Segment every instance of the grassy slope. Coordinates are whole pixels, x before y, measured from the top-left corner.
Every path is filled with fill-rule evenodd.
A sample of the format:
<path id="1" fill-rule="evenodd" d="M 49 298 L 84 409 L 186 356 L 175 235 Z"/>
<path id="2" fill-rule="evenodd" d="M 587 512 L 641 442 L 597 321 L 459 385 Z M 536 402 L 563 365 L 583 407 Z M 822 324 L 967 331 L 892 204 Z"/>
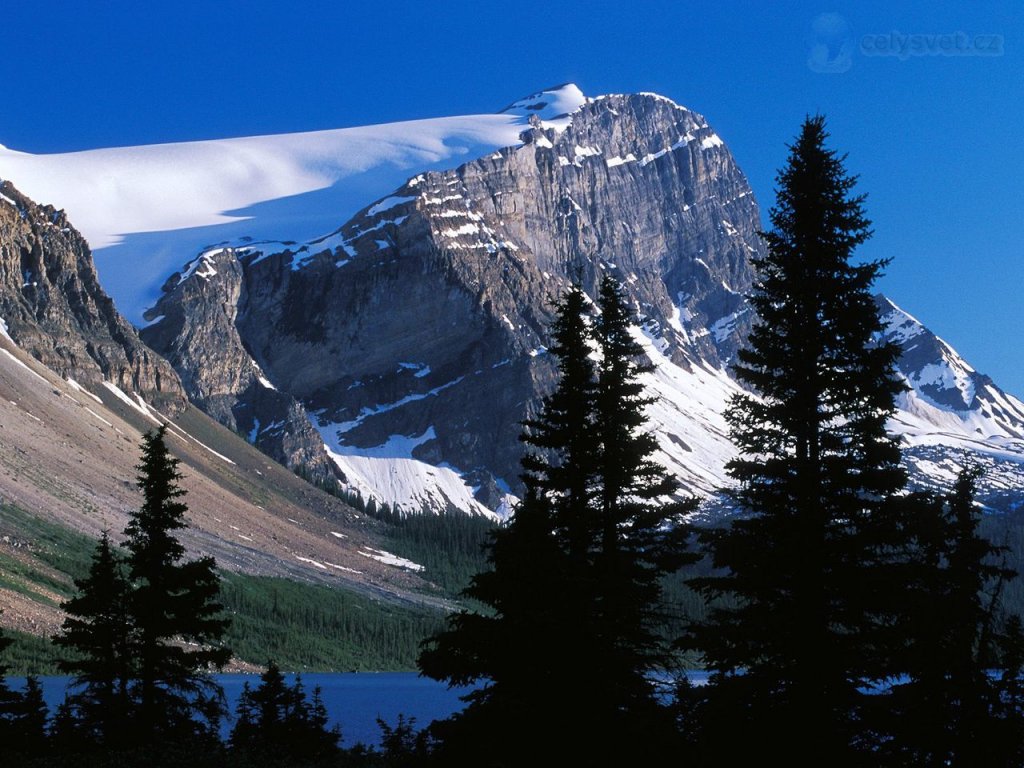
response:
<path id="1" fill-rule="evenodd" d="M 274 578 L 224 572 L 221 598 L 233 621 L 226 641 L 240 659 L 260 664 L 272 659 L 288 670 L 389 670 L 414 668 L 420 641 L 441 626 L 444 616 L 434 609 L 399 606 L 338 588 Z M 95 544 L 93 539 L 9 505 L 0 505 L 0 534 L 20 543 L 17 557 L 0 555 L 0 584 L 46 605 L 54 605 L 74 592 L 73 580 L 86 574 Z M 57 651 L 46 638 L 11 631 L 15 643 L 4 656 L 14 674 L 56 672 Z"/>

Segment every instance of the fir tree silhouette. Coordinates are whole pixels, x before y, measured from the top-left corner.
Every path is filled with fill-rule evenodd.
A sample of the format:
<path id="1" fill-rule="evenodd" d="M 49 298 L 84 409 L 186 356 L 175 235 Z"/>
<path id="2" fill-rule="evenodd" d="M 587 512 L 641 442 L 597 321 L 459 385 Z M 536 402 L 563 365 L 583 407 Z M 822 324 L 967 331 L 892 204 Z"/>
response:
<path id="1" fill-rule="evenodd" d="M 713 675 L 703 697 L 708 752 L 724 760 L 744 761 L 770 754 L 795 762 L 839 766 L 857 763 L 860 738 L 872 729 L 864 690 L 898 672 L 906 639 L 891 631 L 906 618 L 905 581 L 913 547 L 909 507 L 898 500 L 905 483 L 897 440 L 885 431 L 902 385 L 894 373 L 897 346 L 878 341 L 881 327 L 870 289 L 886 261 L 855 262 L 853 251 L 871 235 L 861 196 L 853 193 L 856 180 L 844 171 L 844 158 L 827 148 L 824 118 L 807 118 L 777 179 L 777 204 L 771 211 L 772 230 L 763 234 L 768 253 L 754 262 L 758 275 L 751 301 L 758 315 L 746 349 L 740 351 L 734 375 L 753 392 L 735 397 L 725 415 L 739 455 L 726 469 L 738 485 L 732 495 L 739 512 L 731 525 L 708 532 L 703 541 L 720 573 L 691 582 L 708 597 L 730 596 L 736 607 L 719 606 L 690 633 L 689 644 L 702 653 Z"/>

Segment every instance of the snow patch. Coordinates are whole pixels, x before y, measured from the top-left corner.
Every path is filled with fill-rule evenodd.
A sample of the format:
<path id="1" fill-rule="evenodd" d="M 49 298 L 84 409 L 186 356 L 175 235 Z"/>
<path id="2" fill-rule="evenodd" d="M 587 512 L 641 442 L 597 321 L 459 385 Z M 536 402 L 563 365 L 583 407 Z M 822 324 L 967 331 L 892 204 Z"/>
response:
<path id="1" fill-rule="evenodd" d="M 632 163 L 637 161 L 637 159 L 632 153 L 628 153 L 625 157 L 616 157 L 606 158 L 606 165 L 610 168 L 619 166 L 628 163 Z"/>
<path id="2" fill-rule="evenodd" d="M 418 572 L 424 571 L 425 567 L 410 560 L 393 554 L 384 550 L 375 549 L 368 547 L 364 547 L 364 551 L 357 551 L 357 554 L 372 559 L 390 566 L 397 567 Z"/>
<path id="3" fill-rule="evenodd" d="M 75 380 L 68 377 L 66 380 L 68 384 L 72 389 L 93 399 L 98 403 L 102 404 L 102 399 L 86 389 Z"/>

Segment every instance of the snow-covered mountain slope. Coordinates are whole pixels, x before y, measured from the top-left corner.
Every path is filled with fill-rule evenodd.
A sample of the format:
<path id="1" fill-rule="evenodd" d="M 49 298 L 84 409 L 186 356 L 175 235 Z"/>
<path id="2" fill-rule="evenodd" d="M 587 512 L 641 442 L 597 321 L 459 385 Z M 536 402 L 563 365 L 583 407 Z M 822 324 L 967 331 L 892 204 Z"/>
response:
<path id="1" fill-rule="evenodd" d="M 500 148 L 516 145 L 531 116 L 554 122 L 583 103 L 584 97 L 575 85 L 563 85 L 516 102 L 500 113 L 439 118 L 303 133 L 104 149 L 36 156 L 0 146 L 0 179 L 12 180 L 27 196 L 63 209 L 90 243 L 104 287 L 130 322 L 141 324 L 143 311 L 157 300 L 163 280 L 206 246 L 223 242 L 238 244 L 244 239 L 307 241 L 331 232 L 367 203 L 389 192 L 420 171 L 449 167 Z"/>
<path id="2" fill-rule="evenodd" d="M 592 98 L 564 118 L 532 118 L 549 96 L 527 98 L 509 108 L 532 115 L 520 142 L 447 171 L 420 173 L 366 205 L 329 237 L 303 244 L 255 243 L 230 251 L 212 249 L 183 267 L 167 284 L 142 337 L 171 359 L 204 407 L 215 407 L 225 424 L 262 444 L 268 428 L 281 422 L 265 408 L 265 391 L 254 372 L 299 401 L 322 434 L 349 488 L 412 510 L 455 506 L 500 508 L 517 484 L 521 424 L 553 381 L 553 363 L 544 353 L 553 297 L 577 274 L 592 288 L 608 269 L 625 281 L 650 333 L 658 336 L 666 365 L 650 384 L 664 390 L 665 458 L 692 489 L 710 493 L 722 478 L 725 442 L 719 411 L 731 382 L 722 370 L 748 320 L 741 298 L 750 284 L 749 255 L 758 248 L 758 211 L 746 180 L 720 138 L 701 116 L 654 94 L 633 94 Z M 192 339 L 231 339 L 216 356 Z"/>
<path id="3" fill-rule="evenodd" d="M 907 382 L 908 391 L 899 397 L 899 430 L 912 445 L 946 442 L 972 449 L 1001 451 L 1001 444 L 1024 445 L 1024 402 L 1004 392 L 989 377 L 975 371 L 951 346 L 928 330 L 922 323 L 884 296 L 878 295 L 876 301 L 885 329 L 884 338 L 900 345 L 903 351 L 898 363 L 899 372 Z"/>

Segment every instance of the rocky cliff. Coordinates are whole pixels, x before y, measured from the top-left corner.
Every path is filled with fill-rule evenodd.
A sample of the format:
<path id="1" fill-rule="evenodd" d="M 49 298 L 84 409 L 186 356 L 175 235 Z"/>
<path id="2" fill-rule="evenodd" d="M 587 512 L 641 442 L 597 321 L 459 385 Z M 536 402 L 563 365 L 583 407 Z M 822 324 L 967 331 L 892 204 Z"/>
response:
<path id="1" fill-rule="evenodd" d="M 479 498 L 493 507 L 504 489 L 517 485 L 520 424 L 552 382 L 552 365 L 544 353 L 552 298 L 573 278 L 591 287 L 606 270 L 622 279 L 661 352 L 684 370 L 701 364 L 719 371 L 735 352 L 747 322 L 743 294 L 751 284 L 750 256 L 758 251 L 758 210 L 745 178 L 721 140 L 702 117 L 654 94 L 609 96 L 588 102 L 563 121 L 532 120 L 519 146 L 495 152 L 449 171 L 420 174 L 385 198 L 369 205 L 328 238 L 281 250 L 258 245 L 207 251 L 167 283 L 142 338 L 174 362 L 193 398 L 223 422 L 259 440 L 266 425 L 282 421 L 264 401 L 268 384 L 302 403 L 343 467 L 362 458 L 412 459 L 469 473 Z"/>
<path id="2" fill-rule="evenodd" d="M 63 211 L 37 204 L 19 192 L 9 181 L 0 182 L 0 315 L 6 332 L 22 348 L 63 377 L 92 385 L 107 380 L 127 392 L 136 392 L 170 415 L 181 410 L 187 403 L 185 391 L 173 367 L 141 342 L 135 329 L 121 317 L 99 283 L 87 243 L 68 221 Z"/>

